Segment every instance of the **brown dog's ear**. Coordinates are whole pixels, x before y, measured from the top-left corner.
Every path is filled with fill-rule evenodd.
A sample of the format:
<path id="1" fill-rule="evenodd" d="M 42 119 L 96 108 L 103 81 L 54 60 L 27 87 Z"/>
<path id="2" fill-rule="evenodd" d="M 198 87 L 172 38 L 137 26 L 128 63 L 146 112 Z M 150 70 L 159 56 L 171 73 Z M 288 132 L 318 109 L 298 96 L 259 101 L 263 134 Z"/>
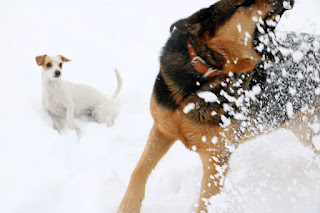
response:
<path id="1" fill-rule="evenodd" d="M 38 65 L 38 66 L 42 66 L 44 64 L 45 60 L 45 57 L 48 55 L 41 55 L 43 56 L 38 56 L 35 58 Z"/>
<path id="2" fill-rule="evenodd" d="M 70 60 L 65 57 L 61 55 L 58 56 L 65 62 L 67 62 L 72 61 Z"/>
<path id="3" fill-rule="evenodd" d="M 170 30 L 171 33 L 174 29 L 175 28 L 179 31 L 185 34 L 190 33 L 194 35 L 197 35 L 200 30 L 202 26 L 201 23 L 210 15 L 209 13 L 211 9 L 209 8 L 204 8 L 195 13 L 189 17 L 185 19 L 180 20 L 171 25 Z"/>
<path id="4" fill-rule="evenodd" d="M 171 33 L 176 27 L 176 29 L 184 34 L 190 33 L 195 35 L 200 30 L 201 26 L 201 25 L 198 21 L 198 17 L 197 13 L 188 18 L 180 20 L 171 25 L 170 30 Z"/>
<path id="5" fill-rule="evenodd" d="M 196 35 L 197 33 L 201 28 L 201 24 L 199 23 L 190 23 L 188 19 L 184 19 L 180 20 L 171 25 L 170 30 L 171 33 L 174 29 L 174 27 L 179 31 L 183 33 L 184 34 L 190 33 Z"/>

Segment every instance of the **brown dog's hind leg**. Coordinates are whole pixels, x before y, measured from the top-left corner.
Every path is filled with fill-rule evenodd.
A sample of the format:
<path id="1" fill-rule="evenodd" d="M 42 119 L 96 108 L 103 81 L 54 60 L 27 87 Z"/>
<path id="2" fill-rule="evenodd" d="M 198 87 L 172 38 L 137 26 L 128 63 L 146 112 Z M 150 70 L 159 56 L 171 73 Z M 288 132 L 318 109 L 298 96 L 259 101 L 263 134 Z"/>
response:
<path id="1" fill-rule="evenodd" d="M 226 148 L 224 151 L 217 153 L 209 151 L 201 151 L 199 152 L 203 165 L 203 174 L 201 188 L 200 195 L 198 203 L 197 213 L 203 213 L 207 212 L 207 207 L 210 203 L 209 200 L 212 196 L 218 194 L 222 190 L 226 173 L 228 169 L 229 158 L 231 154 Z"/>
<path id="2" fill-rule="evenodd" d="M 320 133 L 318 129 L 316 132 L 316 128 L 311 125 L 318 124 L 320 120 L 320 108 L 317 104 L 313 104 L 297 112 L 296 113 L 292 118 L 281 126 L 282 127 L 293 132 L 299 139 L 302 143 L 304 145 L 312 149 L 315 153 L 319 155 L 320 154 L 319 150 L 315 150 L 317 149 L 313 143 L 313 137 L 318 136 L 319 136 Z"/>
<path id="3" fill-rule="evenodd" d="M 139 213 L 141 208 L 141 203 L 145 196 L 145 186 L 148 178 L 151 172 L 155 167 L 160 160 L 166 153 L 168 151 L 175 141 L 175 139 L 165 134 L 158 129 L 155 124 L 150 132 L 147 144 L 141 157 L 136 167 L 133 172 L 126 192 L 118 209 L 118 213 Z"/>

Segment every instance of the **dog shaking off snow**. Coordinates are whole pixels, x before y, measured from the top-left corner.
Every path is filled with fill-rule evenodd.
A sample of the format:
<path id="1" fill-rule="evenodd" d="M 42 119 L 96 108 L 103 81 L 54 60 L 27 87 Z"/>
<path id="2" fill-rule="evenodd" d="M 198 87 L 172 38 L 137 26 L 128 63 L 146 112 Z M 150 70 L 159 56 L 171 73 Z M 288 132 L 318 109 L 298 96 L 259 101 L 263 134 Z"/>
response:
<path id="1" fill-rule="evenodd" d="M 115 101 L 122 87 L 122 81 L 119 72 L 115 69 L 118 84 L 115 92 L 111 98 L 103 94 L 94 88 L 83 84 L 72 83 L 61 79 L 62 70 L 64 62 L 69 62 L 70 60 L 61 55 L 53 56 L 42 55 L 36 57 L 37 64 L 42 67 L 42 103 L 44 107 L 49 113 L 52 118 L 55 127 L 60 134 L 62 127 L 60 119 L 64 117 L 69 128 L 75 130 L 80 134 L 80 129 L 76 124 L 73 117 L 83 114 L 91 113 L 98 123 L 105 123 L 109 127 L 113 125 L 114 120 L 118 113 L 118 110 Z"/>

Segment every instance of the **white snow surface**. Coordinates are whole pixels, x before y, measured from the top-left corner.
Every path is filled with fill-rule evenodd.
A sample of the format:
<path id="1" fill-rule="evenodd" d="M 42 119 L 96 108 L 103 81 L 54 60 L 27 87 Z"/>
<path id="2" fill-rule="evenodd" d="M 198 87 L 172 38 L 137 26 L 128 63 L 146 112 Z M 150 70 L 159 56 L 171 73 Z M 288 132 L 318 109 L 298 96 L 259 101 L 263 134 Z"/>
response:
<path id="1" fill-rule="evenodd" d="M 149 110 L 149 102 L 154 81 L 159 70 L 159 56 L 162 48 L 169 35 L 169 28 L 172 23 L 181 18 L 187 17 L 199 9 L 210 5 L 215 1 L 205 0 L 198 1 L 184 0 L 169 1 L 125 0 L 93 0 L 67 1 L 14 0 L 0 2 L 1 91 L 0 120 L 0 213 L 110 213 L 115 212 L 126 189 L 131 173 L 139 158 L 145 145 L 152 122 Z M 320 169 L 311 151 L 302 145 L 291 132 L 281 129 L 270 134 L 258 137 L 240 146 L 232 157 L 223 193 L 212 198 L 211 212 L 320 212 Z M 118 68 L 123 78 L 124 87 L 120 94 L 121 112 L 112 129 L 98 124 L 86 118 L 76 119 L 84 133 L 79 139 L 73 131 L 66 129 L 60 136 L 53 128 L 52 121 L 41 105 L 41 74 L 34 57 L 43 54 L 53 55 L 61 54 L 73 61 L 64 65 L 63 78 L 70 81 L 85 83 L 111 95 L 116 87 L 116 79 L 113 72 L 114 67 Z M 178 141 L 158 165 L 148 180 L 142 211 L 146 213 L 192 212 L 199 194 L 202 171 L 202 165 L 197 154 L 184 148 Z M 319 0 L 297 0 L 294 10 L 286 13 L 277 29 L 320 33 L 318 9 L 320 5 Z M 320 137 L 314 140 L 319 145 Z"/>

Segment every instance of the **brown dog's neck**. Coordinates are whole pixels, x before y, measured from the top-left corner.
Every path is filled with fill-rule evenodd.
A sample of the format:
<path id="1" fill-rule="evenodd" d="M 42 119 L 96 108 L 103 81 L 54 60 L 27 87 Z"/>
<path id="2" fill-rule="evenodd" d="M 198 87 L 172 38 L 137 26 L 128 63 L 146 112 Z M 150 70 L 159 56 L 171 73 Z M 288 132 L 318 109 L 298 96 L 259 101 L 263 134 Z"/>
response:
<path id="1" fill-rule="evenodd" d="M 223 72 L 216 67 L 213 66 L 207 63 L 203 58 L 198 55 L 195 49 L 191 43 L 189 39 L 187 42 L 189 56 L 191 60 L 191 64 L 196 71 L 202 74 L 204 78 L 210 77 L 221 76 L 227 76 L 228 74 L 227 72 Z M 208 56 L 210 55 L 209 53 Z"/>
<path id="2" fill-rule="evenodd" d="M 191 35 L 188 38 L 187 43 L 188 47 L 189 57 L 192 58 L 190 55 L 190 51 L 193 50 L 197 56 L 201 58 L 205 63 L 207 67 L 220 72 L 220 75 L 225 75 L 229 74 L 227 72 L 221 73 L 222 68 L 223 70 L 224 59 L 222 55 L 208 46 L 206 40 L 201 38 L 195 37 Z M 192 49 L 189 48 L 189 44 L 191 45 Z M 218 76 L 216 75 L 212 75 L 211 77 Z"/>

